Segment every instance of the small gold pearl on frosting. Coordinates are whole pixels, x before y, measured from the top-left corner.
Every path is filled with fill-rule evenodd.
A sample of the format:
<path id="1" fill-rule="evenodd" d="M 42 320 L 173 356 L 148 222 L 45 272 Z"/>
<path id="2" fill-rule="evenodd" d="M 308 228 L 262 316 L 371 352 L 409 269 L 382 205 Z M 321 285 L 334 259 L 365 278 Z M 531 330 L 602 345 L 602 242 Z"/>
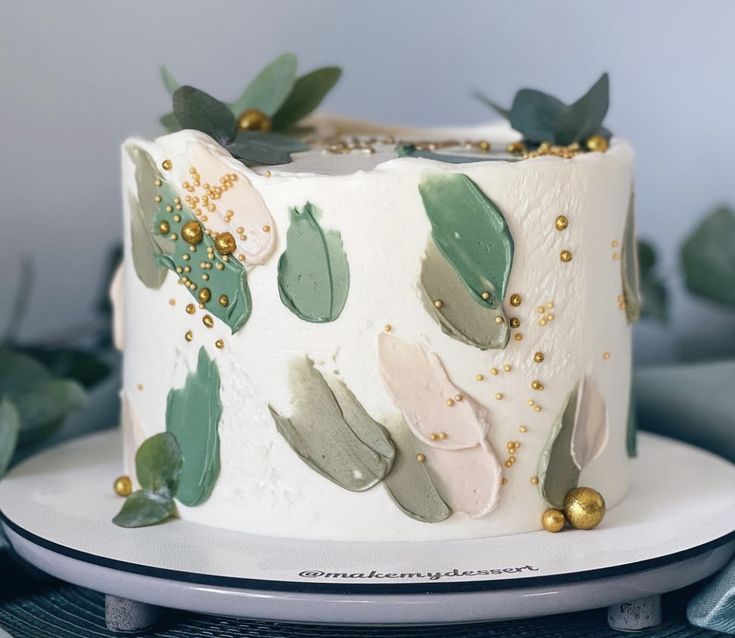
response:
<path id="1" fill-rule="evenodd" d="M 539 390 L 539 391 L 544 389 L 544 385 L 539 381 L 537 380 L 533 380 L 531 384 L 531 387 L 535 390 Z"/>
<path id="2" fill-rule="evenodd" d="M 503 318 L 500 316 L 496 316 L 495 319 L 496 324 L 502 324 L 503 322 Z"/>
<path id="3" fill-rule="evenodd" d="M 532 478 L 531 476 L 530 482 L 535 485 L 539 483 L 539 480 L 537 476 L 533 476 Z"/>
<path id="4" fill-rule="evenodd" d="M 498 369 L 496 368 L 491 368 L 490 370 L 490 374 L 494 376 L 498 375 L 499 373 Z"/>
<path id="5" fill-rule="evenodd" d="M 453 399 L 450 398 L 446 400 L 446 405 L 450 407 L 452 407 L 454 404 L 455 403 Z"/>
<path id="6" fill-rule="evenodd" d="M 161 165 L 164 170 L 171 170 L 172 166 L 172 163 L 170 159 L 164 159 Z"/>
<path id="7" fill-rule="evenodd" d="M 560 260 L 565 263 L 567 263 L 571 261 L 573 257 L 571 252 L 568 250 L 562 250 L 560 254 Z"/>
<path id="8" fill-rule="evenodd" d="M 420 453 L 416 455 L 416 460 L 420 463 L 424 463 L 426 459 L 425 455 L 421 453 Z"/>
<path id="9" fill-rule="evenodd" d="M 522 298 L 520 294 L 515 293 L 511 295 L 510 299 L 510 303 L 511 305 L 516 307 L 521 305 L 522 301 Z"/>
<path id="10" fill-rule="evenodd" d="M 195 305 L 191 303 L 186 306 L 186 312 L 189 314 L 194 314 L 196 310 Z"/>
<path id="11" fill-rule="evenodd" d="M 193 334 L 191 330 L 190 330 L 186 332 L 184 336 L 186 341 L 190 343 L 193 339 Z"/>
<path id="12" fill-rule="evenodd" d="M 215 341 L 215 344 L 216 348 L 221 349 L 223 349 L 225 345 L 224 341 L 221 339 L 219 339 Z"/>
<path id="13" fill-rule="evenodd" d="M 511 328 L 516 328 L 520 327 L 521 323 L 519 318 L 515 317 L 511 318 L 509 323 Z"/>
<path id="14" fill-rule="evenodd" d="M 454 398 L 456 400 L 454 401 L 461 402 L 463 399 L 463 395 L 461 394 L 456 394 Z"/>
<path id="15" fill-rule="evenodd" d="M 519 432 L 524 433 L 526 433 L 528 429 L 526 425 L 520 425 L 518 429 L 519 429 Z"/>
<path id="16" fill-rule="evenodd" d="M 568 226 L 568 218 L 563 215 L 559 215 L 555 221 L 555 226 L 558 231 L 564 231 Z"/>
<path id="17" fill-rule="evenodd" d="M 392 330 L 392 326 L 389 324 L 385 324 L 384 329 L 385 332 L 391 332 Z"/>
<path id="18" fill-rule="evenodd" d="M 519 333 L 518 333 L 514 335 L 514 339 L 517 341 L 519 341 L 523 340 L 523 334 Z"/>
<path id="19" fill-rule="evenodd" d="M 214 323 L 213 319 L 211 315 L 207 314 L 202 319 L 203 324 L 208 328 L 212 328 L 214 324 Z"/>
<path id="20" fill-rule="evenodd" d="M 504 394 L 502 393 L 496 393 L 495 397 L 497 401 L 498 400 L 502 400 L 504 398 Z"/>
<path id="21" fill-rule="evenodd" d="M 432 432 L 429 436 L 430 440 L 434 441 L 438 440 L 439 437 L 437 433 Z"/>
<path id="22" fill-rule="evenodd" d="M 198 298 L 200 302 L 204 303 L 208 302 L 211 298 L 211 291 L 207 288 L 203 288 L 199 290 L 198 297 Z"/>
<path id="23" fill-rule="evenodd" d="M 487 300 L 489 299 L 491 295 L 490 294 L 488 291 L 483 291 L 481 294 L 482 299 Z"/>
<path id="24" fill-rule="evenodd" d="M 484 375 L 480 374 L 477 374 L 475 377 L 476 380 L 479 381 L 483 381 L 484 379 Z"/>
<path id="25" fill-rule="evenodd" d="M 507 364 L 506 363 L 503 367 L 504 371 L 506 372 L 510 372 L 512 369 L 511 365 Z"/>
<path id="26" fill-rule="evenodd" d="M 543 353 L 539 351 L 534 354 L 534 361 L 538 363 L 543 362 L 545 357 Z"/>
<path id="27" fill-rule="evenodd" d="M 600 135 L 591 135 L 586 141 L 585 145 L 589 151 L 598 152 L 604 152 L 608 150 L 609 145 L 608 140 L 604 137 Z"/>
<path id="28" fill-rule="evenodd" d="M 442 300 L 438 299 L 433 302 L 434 307 L 438 309 L 442 308 L 443 304 Z"/>
<path id="29" fill-rule="evenodd" d="M 607 360 L 609 359 L 611 355 L 610 352 L 604 352 L 603 355 L 603 359 Z"/>

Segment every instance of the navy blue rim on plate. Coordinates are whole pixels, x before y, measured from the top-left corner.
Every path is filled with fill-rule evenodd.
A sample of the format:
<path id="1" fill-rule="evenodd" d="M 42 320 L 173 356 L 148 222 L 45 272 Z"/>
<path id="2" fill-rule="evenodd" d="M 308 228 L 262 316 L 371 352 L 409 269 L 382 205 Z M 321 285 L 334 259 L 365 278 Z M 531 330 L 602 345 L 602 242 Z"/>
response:
<path id="1" fill-rule="evenodd" d="M 99 556 L 64 546 L 35 535 L 16 524 L 0 511 L 0 521 L 17 535 L 38 546 L 53 552 L 85 563 L 144 576 L 209 586 L 279 592 L 350 595 L 355 594 L 415 594 L 476 592 L 562 585 L 625 575 L 653 569 L 680 562 L 713 550 L 735 540 L 735 530 L 719 538 L 695 547 L 664 556 L 610 567 L 556 575 L 490 580 L 443 582 L 433 582 L 417 584 L 397 583 L 388 585 L 357 583 L 348 585 L 342 584 L 277 581 L 193 573 L 133 563 Z"/>

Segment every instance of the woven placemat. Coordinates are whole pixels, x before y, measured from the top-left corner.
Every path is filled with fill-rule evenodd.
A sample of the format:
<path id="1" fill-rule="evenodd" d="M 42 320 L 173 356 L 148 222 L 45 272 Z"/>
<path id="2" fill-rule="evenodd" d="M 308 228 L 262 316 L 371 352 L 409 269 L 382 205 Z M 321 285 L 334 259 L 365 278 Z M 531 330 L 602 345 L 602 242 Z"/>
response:
<path id="1" fill-rule="evenodd" d="M 498 637 L 519 638 L 618 638 L 625 635 L 607 628 L 605 609 L 577 613 L 522 620 L 462 625 L 376 628 L 305 625 L 238 619 L 173 612 L 164 614 L 158 629 L 145 635 L 158 638 L 204 637 L 209 638 L 490 638 Z M 100 638 L 116 636 L 106 629 L 104 618 L 104 596 L 96 592 L 64 583 L 46 576 L 12 558 L 9 550 L 0 548 L 0 626 L 14 638 Z M 664 624 L 655 630 L 635 634 L 643 637 L 658 638 L 713 637 L 726 635 L 689 626 L 685 618 L 684 606 L 695 590 L 691 588 L 664 597 Z"/>

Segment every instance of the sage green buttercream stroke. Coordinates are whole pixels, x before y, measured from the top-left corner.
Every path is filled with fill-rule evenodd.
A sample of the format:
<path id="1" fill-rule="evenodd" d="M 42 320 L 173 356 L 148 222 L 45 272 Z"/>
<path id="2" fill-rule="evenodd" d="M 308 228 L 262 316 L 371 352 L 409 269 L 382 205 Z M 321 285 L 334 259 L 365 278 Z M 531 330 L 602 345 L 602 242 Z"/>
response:
<path id="1" fill-rule="evenodd" d="M 156 179 L 162 179 L 149 155 L 137 147 L 128 147 L 127 152 L 135 167 L 135 177 L 138 197 L 129 192 L 128 201 L 130 215 L 131 251 L 134 268 L 139 279 L 148 287 L 154 289 L 160 288 L 166 277 L 168 271 L 157 262 L 156 256 L 164 252 L 164 246 L 158 241 L 153 233 L 154 221 L 161 205 L 154 200 L 158 189 L 155 184 Z"/>
<path id="2" fill-rule="evenodd" d="M 477 303 L 494 308 L 502 306 L 512 265 L 514 246 L 510 232 L 500 209 L 465 175 L 457 173 L 432 175 L 421 182 L 419 189 L 427 215 L 431 223 L 433 240 L 441 252 L 453 266 Z M 491 296 L 486 300 L 481 297 L 486 291 Z"/>
<path id="3" fill-rule="evenodd" d="M 302 209 L 290 208 L 290 225 L 287 235 L 287 248 L 281 256 L 278 265 L 278 284 L 280 297 L 284 305 L 297 316 L 306 321 L 320 323 L 333 321 L 338 318 L 346 302 L 349 286 L 349 269 L 339 233 L 332 231 L 324 232 L 318 222 L 318 209 L 308 202 Z"/>
<path id="4" fill-rule="evenodd" d="M 510 337 L 510 330 L 502 305 L 497 308 L 493 308 L 477 303 L 455 270 L 431 241 L 424 256 L 420 278 L 420 289 L 423 303 L 427 311 L 440 325 L 444 333 L 457 340 L 482 350 L 506 348 Z M 496 322 L 499 316 L 502 322 Z"/>
<path id="5" fill-rule="evenodd" d="M 371 418 L 351 392 L 336 379 L 331 379 L 331 386 L 315 367 L 313 361 L 306 357 L 292 362 L 290 378 L 293 407 L 293 414 L 287 418 L 278 413 L 273 407 L 268 406 L 278 430 L 297 454 L 313 469 L 326 478 L 347 490 L 359 492 L 370 489 L 383 480 L 391 470 L 395 457 L 395 448 L 385 428 Z"/>
<path id="6" fill-rule="evenodd" d="M 621 274 L 627 321 L 630 325 L 639 319 L 641 311 L 640 278 L 635 228 L 634 194 L 631 192 L 622 245 L 621 256 Z"/>
<path id="7" fill-rule="evenodd" d="M 197 367 L 195 371 L 189 373 L 182 388 L 170 390 L 167 398 L 166 429 L 175 436 L 181 448 L 183 464 L 176 497 L 182 503 L 189 506 L 199 505 L 208 499 L 218 478 L 220 469 L 220 449 L 218 428 L 222 412 L 222 406 L 220 398 L 220 377 L 217 365 L 202 346 L 199 351 Z"/>
<path id="8" fill-rule="evenodd" d="M 424 464 L 416 460 L 419 450 L 416 446 L 416 440 L 402 417 L 398 417 L 391 431 L 393 441 L 396 447 L 396 457 L 392 471 L 384 480 L 386 490 L 399 509 L 408 516 L 422 522 L 431 523 L 444 521 L 452 515 L 452 511 L 441 497 Z"/>
<path id="9" fill-rule="evenodd" d="M 571 446 L 578 398 L 578 389 L 570 393 L 560 414 L 552 425 L 550 433 L 540 459 L 538 474 L 541 490 L 543 497 L 551 506 L 559 508 L 563 507 L 564 498 L 568 492 L 576 487 L 579 479 L 580 470 L 575 463 L 571 450 Z"/>
<path id="10" fill-rule="evenodd" d="M 200 303 L 199 292 L 202 288 L 207 288 L 210 292 L 208 301 L 204 302 L 204 311 L 210 313 L 228 325 L 233 334 L 243 327 L 249 318 L 252 308 L 252 303 L 245 268 L 232 256 L 225 258 L 217 252 L 213 238 L 204 232 L 202 240 L 194 249 L 181 238 L 181 228 L 185 223 L 197 220 L 191 210 L 184 205 L 180 211 L 174 207 L 175 193 L 165 181 L 157 192 L 163 197 L 154 221 L 154 234 L 165 251 L 155 256 L 157 263 L 175 272 L 180 268 L 179 277 L 187 276 L 196 288 L 185 286 L 196 301 Z M 160 232 L 160 224 L 165 221 L 170 226 L 166 234 Z M 227 305 L 223 305 L 220 301 L 222 295 L 227 296 Z M 207 253 L 208 246 L 214 250 L 211 259 Z M 212 266 L 205 270 L 201 266 L 202 262 Z M 173 207 L 173 212 L 166 212 L 166 205 Z M 179 216 L 179 222 L 175 221 L 175 215 Z M 191 272 L 185 272 L 187 267 L 191 268 Z M 206 273 L 208 280 L 201 278 Z"/>

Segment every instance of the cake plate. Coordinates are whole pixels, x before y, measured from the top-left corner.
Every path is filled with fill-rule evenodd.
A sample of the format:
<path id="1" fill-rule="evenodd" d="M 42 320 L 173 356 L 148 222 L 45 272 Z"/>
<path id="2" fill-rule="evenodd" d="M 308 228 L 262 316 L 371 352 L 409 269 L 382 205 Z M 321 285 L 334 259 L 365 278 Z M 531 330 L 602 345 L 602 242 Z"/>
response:
<path id="1" fill-rule="evenodd" d="M 15 551 L 28 562 L 56 577 L 107 594 L 107 624 L 116 631 L 139 631 L 155 622 L 158 607 L 270 620 L 346 624 L 426 624 L 471 622 L 519 618 L 607 607 L 610 626 L 629 631 L 655 625 L 660 619 L 660 595 L 703 579 L 724 566 L 735 554 L 735 464 L 686 444 L 650 434 L 641 435 L 639 458 L 633 462 L 633 487 L 623 503 L 611 510 L 595 531 L 538 532 L 483 539 L 436 542 L 325 542 L 262 537 L 173 520 L 157 526 L 132 530 L 115 527 L 110 521 L 122 503 L 112 492 L 111 482 L 120 472 L 121 437 L 113 430 L 78 439 L 34 457 L 14 468 L 0 484 L 1 523 Z"/>

